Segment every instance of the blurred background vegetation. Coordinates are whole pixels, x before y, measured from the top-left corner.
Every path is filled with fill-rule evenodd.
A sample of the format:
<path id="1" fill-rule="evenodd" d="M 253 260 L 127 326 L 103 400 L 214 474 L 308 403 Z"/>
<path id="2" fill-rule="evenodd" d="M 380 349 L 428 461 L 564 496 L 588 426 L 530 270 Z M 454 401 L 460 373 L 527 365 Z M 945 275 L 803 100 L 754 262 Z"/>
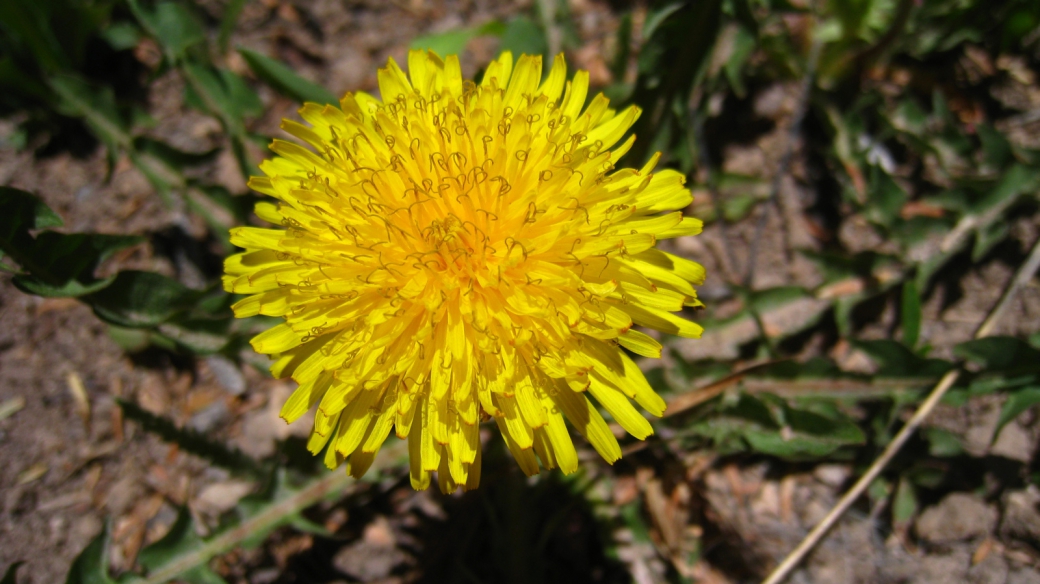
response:
<path id="1" fill-rule="evenodd" d="M 790 581 L 807 582 L 1040 582 L 1039 421 L 1032 406 L 1040 402 L 1040 287 L 1027 278 L 989 338 L 972 339 L 1040 238 L 1040 5 L 1033 0 L 747 0 L 649 1 L 315 0 L 0 0 L 0 240 L 0 563 L 7 583 L 215 582 L 751 582 L 762 578 L 787 554 L 885 447 L 941 375 L 956 368 L 962 376 L 924 426 Z M 400 448 L 387 448 L 363 483 L 324 470 L 302 447 L 309 428 L 286 427 L 275 415 L 291 388 L 272 380 L 246 341 L 269 324 L 263 317 L 234 321 L 218 280 L 231 226 L 250 222 L 255 196 L 244 187 L 279 125 L 303 100 L 334 104 L 344 91 L 375 90 L 375 71 L 390 55 L 402 63 L 409 47 L 459 54 L 470 77 L 501 50 L 548 55 L 561 52 L 616 104 L 640 104 L 639 139 L 624 163 L 639 166 L 652 152 L 687 175 L 706 233 L 668 245 L 708 267 L 704 310 L 689 315 L 708 329 L 702 341 L 667 339 L 665 359 L 642 365 L 671 408 L 647 443 L 626 442 L 624 459 L 610 468 L 585 447 L 578 475 L 524 478 L 489 431 L 481 489 L 458 497 L 410 491 Z"/>

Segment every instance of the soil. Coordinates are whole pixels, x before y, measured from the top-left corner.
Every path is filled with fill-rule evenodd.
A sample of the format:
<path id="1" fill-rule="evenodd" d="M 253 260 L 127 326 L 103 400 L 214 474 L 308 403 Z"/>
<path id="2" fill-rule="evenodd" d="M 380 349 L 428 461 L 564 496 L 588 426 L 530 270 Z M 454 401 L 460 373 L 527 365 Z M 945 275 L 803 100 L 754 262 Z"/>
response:
<path id="1" fill-rule="evenodd" d="M 744 456 L 720 457 L 702 451 L 674 461 L 651 447 L 609 468 L 595 464 L 576 482 L 552 474 L 527 481 L 509 461 L 488 457 L 481 490 L 459 497 L 415 492 L 399 477 L 363 488 L 344 501 L 321 506 L 310 513 L 336 536 L 327 539 L 282 528 L 257 550 L 233 552 L 214 563 L 230 583 L 460 581 L 657 582 L 677 574 L 708 583 L 756 581 L 794 547 L 854 480 L 862 461 L 806 465 Z M 122 418 L 115 400 L 121 397 L 261 457 L 272 454 L 277 441 L 308 434 L 306 425 L 285 426 L 275 414 L 292 387 L 225 359 L 184 359 L 157 350 L 128 356 L 109 336 L 105 325 L 77 301 L 29 297 L 0 275 L 0 403 L 24 398 L 24 406 L 0 422 L 0 567 L 23 560 L 20 583 L 61 583 L 74 556 L 110 522 L 112 569 L 129 570 L 139 549 L 166 533 L 182 505 L 207 526 L 256 487 L 162 441 Z M 1040 419 L 1027 415 L 1007 426 L 993 446 L 988 443 L 1000 404 L 980 399 L 963 408 L 940 407 L 931 425 L 958 433 L 974 449 L 963 493 L 925 493 L 917 519 L 889 530 L 878 528 L 885 498 L 865 500 L 841 521 L 789 582 L 958 582 L 1023 584 L 1040 582 L 1040 491 L 1016 478 L 1034 466 Z M 480 0 L 316 1 L 247 1 L 232 42 L 287 61 L 299 73 L 336 91 L 376 90 L 376 69 L 390 57 L 404 63 L 410 39 L 422 34 L 481 24 L 531 9 L 531 2 L 501 3 Z M 194 264 L 171 240 L 203 240 L 205 226 L 195 217 L 164 205 L 137 171 L 122 160 L 107 178 L 104 154 L 36 156 L 0 145 L 0 183 L 35 192 L 66 220 L 66 230 L 140 234 L 150 241 L 117 256 L 105 269 L 132 268 L 158 270 L 194 287 L 214 276 L 212 266 Z M 699 237 L 675 242 L 673 249 L 704 264 L 709 273 L 701 296 L 721 314 L 732 300 L 729 283 L 742 278 L 752 240 L 761 238 L 752 281 L 754 287 L 819 284 L 816 269 L 791 249 L 819 246 L 805 211 L 812 199 L 798 146 L 792 178 L 782 181 L 778 208 L 764 207 L 722 233 L 714 223 Z M 943 357 L 982 321 L 1040 230 L 1028 216 L 1013 223 L 1011 241 L 980 262 L 952 275 L 927 298 L 922 336 Z M 796 83 L 756 88 L 753 107 L 767 130 L 722 151 L 721 167 L 769 181 L 782 158 L 798 92 Z M 181 105 L 181 83 L 172 73 L 156 82 L 149 99 L 155 135 L 189 151 L 203 151 L 221 142 L 219 124 Z M 602 86 L 610 79 L 603 59 L 619 18 L 606 1 L 573 0 L 569 3 L 581 45 L 568 52 L 571 66 L 595 71 Z M 736 322 L 674 347 L 687 359 L 734 359 L 757 333 L 752 324 Z M 1002 334 L 1034 333 L 1040 320 L 1040 287 L 1028 285 L 997 329 Z M 772 335 L 797 330 L 822 309 L 808 301 L 763 318 Z M 275 136 L 279 119 L 293 116 L 294 104 L 262 87 L 266 113 L 250 129 Z M 246 190 L 231 157 L 222 157 L 201 172 L 236 193 Z M 889 338 L 896 308 L 890 301 L 860 331 L 864 338 Z M 495 41 L 476 40 L 463 59 L 463 74 L 471 75 L 494 54 Z M 824 333 L 802 342 L 802 357 L 829 351 L 853 364 L 858 357 L 830 344 Z M 848 249 L 872 249 L 871 234 L 852 226 L 840 233 Z M 644 517 L 646 534 L 636 533 L 625 513 Z M 245 63 L 232 52 L 225 65 L 247 75 Z M 215 0 L 201 4 L 217 16 L 223 5 Z M 616 557 L 608 553 L 607 540 L 617 543 Z M 757 213 L 769 213 L 763 231 Z"/>

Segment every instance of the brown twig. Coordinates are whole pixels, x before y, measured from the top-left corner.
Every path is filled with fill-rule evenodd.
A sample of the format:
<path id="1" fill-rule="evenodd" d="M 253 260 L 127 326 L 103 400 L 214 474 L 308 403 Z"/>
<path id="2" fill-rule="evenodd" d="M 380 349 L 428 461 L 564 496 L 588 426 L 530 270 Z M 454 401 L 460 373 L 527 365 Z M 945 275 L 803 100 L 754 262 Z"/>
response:
<path id="1" fill-rule="evenodd" d="M 663 418 L 671 417 L 684 412 L 710 400 L 719 395 L 729 388 L 736 385 L 742 381 L 750 374 L 786 360 L 782 360 L 772 360 L 751 366 L 697 389 L 675 396 L 668 404 Z"/>
<path id="2" fill-rule="evenodd" d="M 931 412 L 960 375 L 960 369 L 954 369 L 944 375 L 915 413 L 866 472 L 842 498 L 827 515 L 773 571 L 761 584 L 779 584 L 794 569 L 877 477 Z M 1029 281 L 1040 266 L 1040 238 L 1038 238 L 1028 258 L 1019 269 L 1000 300 L 977 330 L 973 338 L 978 339 L 989 335 L 1019 290 Z"/>

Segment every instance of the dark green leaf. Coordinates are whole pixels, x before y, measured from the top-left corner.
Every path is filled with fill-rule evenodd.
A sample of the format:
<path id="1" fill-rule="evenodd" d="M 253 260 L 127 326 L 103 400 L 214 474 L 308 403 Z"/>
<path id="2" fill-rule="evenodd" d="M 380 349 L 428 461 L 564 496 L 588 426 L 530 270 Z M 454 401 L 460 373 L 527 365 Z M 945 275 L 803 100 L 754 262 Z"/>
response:
<path id="1" fill-rule="evenodd" d="M 979 262 L 991 250 L 1008 236 L 1010 232 L 1010 227 L 1008 223 L 1004 221 L 996 221 L 987 225 L 980 227 L 977 231 L 972 251 L 972 261 Z"/>
<path id="2" fill-rule="evenodd" d="M 63 298 L 71 298 L 84 296 L 101 290 L 110 284 L 114 278 L 92 279 L 86 283 L 73 279 L 65 280 L 57 285 L 33 276 L 23 274 L 15 276 L 12 280 L 16 287 L 26 293 L 44 297 Z"/>
<path id="3" fill-rule="evenodd" d="M 763 199 L 759 196 L 744 193 L 728 196 L 722 199 L 721 204 L 723 218 L 729 222 L 736 222 L 747 216 L 758 202 Z"/>
<path id="4" fill-rule="evenodd" d="M 548 44 L 543 30 L 532 20 L 525 16 L 518 16 L 509 21 L 501 37 L 500 50 L 505 51 L 512 51 L 515 60 L 522 54 L 533 55 L 545 55 L 548 51 Z"/>
<path id="5" fill-rule="evenodd" d="M 984 123 L 975 127 L 982 144 L 982 148 L 986 162 L 996 168 L 1003 168 L 1006 163 L 1011 160 L 1012 153 L 1010 144 L 1005 137 L 990 124 Z"/>
<path id="6" fill-rule="evenodd" d="M 118 584 L 108 575 L 109 535 L 109 526 L 106 524 L 102 531 L 74 560 L 69 570 L 66 580 L 66 584 Z"/>
<path id="7" fill-rule="evenodd" d="M 227 345 L 230 339 L 228 332 L 231 318 L 221 320 L 205 319 L 175 319 L 170 322 L 161 323 L 158 327 L 158 331 L 171 340 L 176 342 L 180 346 L 195 354 L 204 355 L 219 352 Z"/>
<path id="8" fill-rule="evenodd" d="M 421 36 L 414 39 L 408 46 L 412 49 L 430 50 L 442 57 L 449 55 L 461 55 L 471 39 L 477 36 L 477 29 L 467 28 L 463 29 L 457 29 L 435 34 Z"/>
<path id="9" fill-rule="evenodd" d="M 0 584 L 17 584 L 17 571 L 20 566 L 25 563 L 19 561 L 11 564 L 7 569 L 2 579 L 0 579 Z"/>
<path id="10" fill-rule="evenodd" d="M 121 327 L 109 324 L 108 331 L 109 336 L 126 352 L 133 353 L 141 351 L 147 348 L 151 343 L 152 332 L 144 329 Z"/>
<path id="11" fill-rule="evenodd" d="M 205 30 L 187 3 L 172 1 L 165 1 L 149 6 L 139 0 L 127 0 L 129 5 L 135 16 L 142 25 L 162 46 L 168 58 L 175 61 L 182 58 L 189 48 L 205 40 Z"/>
<path id="12" fill-rule="evenodd" d="M 110 150 L 110 157 L 114 157 L 119 149 L 128 146 L 131 140 L 129 122 L 120 114 L 113 89 L 108 86 L 99 86 L 72 74 L 59 74 L 48 79 L 48 84 L 59 98 L 57 105 L 58 111 L 65 115 L 82 119 L 92 131 Z"/>
<path id="13" fill-rule="evenodd" d="M 972 205 L 972 212 L 979 214 L 1006 206 L 1019 196 L 1028 192 L 1035 191 L 1040 180 L 1040 171 L 1022 164 L 1014 164 L 1006 171 L 997 185 L 984 197 Z"/>
<path id="14" fill-rule="evenodd" d="M 286 499 L 298 493 L 300 490 L 290 484 L 288 474 L 284 468 L 278 468 L 266 483 L 260 492 L 246 496 L 241 500 L 236 508 L 240 522 L 244 522 L 266 510 L 275 502 Z M 326 537 L 330 536 L 329 532 L 322 527 L 304 518 L 302 514 L 296 512 L 281 518 L 279 522 L 269 525 L 269 529 L 253 534 L 242 542 L 242 546 L 247 549 L 259 546 L 270 533 L 274 529 L 282 525 L 292 525 L 301 531 Z"/>
<path id="15" fill-rule="evenodd" d="M 614 78 L 619 81 L 624 79 L 628 67 L 629 59 L 631 55 L 631 49 L 633 29 L 633 18 L 631 13 L 626 13 L 620 20 L 615 38 L 615 53 L 611 61 L 611 71 Z"/>
<path id="16" fill-rule="evenodd" d="M 263 476 L 264 472 L 257 461 L 238 450 L 226 446 L 190 429 L 177 427 L 172 421 L 144 410 L 132 401 L 116 400 L 126 417 L 140 424 L 144 430 L 155 434 L 165 441 L 176 444 L 183 450 L 207 460 L 218 466 L 236 473 L 252 476 Z"/>
<path id="17" fill-rule="evenodd" d="M 220 151 L 220 147 L 200 152 L 190 152 L 178 149 L 162 141 L 142 136 L 134 139 L 134 148 L 138 153 L 150 155 L 160 160 L 172 169 L 178 171 L 208 163 L 213 161 Z"/>
<path id="18" fill-rule="evenodd" d="M 642 34 L 643 39 L 648 39 L 652 38 L 662 24 L 672 15 L 684 6 L 684 2 L 673 2 L 651 12 L 647 16 L 644 22 Z"/>
<path id="19" fill-rule="evenodd" d="M 892 518 L 894 523 L 902 524 L 906 524 L 916 515 L 919 505 L 915 489 L 911 481 L 904 477 L 900 479 L 892 502 Z"/>
<path id="20" fill-rule="evenodd" d="M 87 298 L 97 315 L 106 322 L 127 327 L 150 327 L 158 325 L 168 320 L 175 315 L 186 310 L 201 297 L 201 293 L 187 288 L 175 280 L 153 272 L 135 271 L 121 271 L 108 287 Z"/>
<path id="21" fill-rule="evenodd" d="M 743 78 L 744 67 L 756 46 L 756 35 L 743 27 L 738 29 L 733 39 L 733 51 L 724 66 L 724 72 L 735 94 L 742 99 L 746 95 L 746 90 Z"/>
<path id="22" fill-rule="evenodd" d="M 922 430 L 922 435 L 929 444 L 929 454 L 934 457 L 946 458 L 958 456 L 964 452 L 960 439 L 950 431 L 936 427 L 930 427 Z"/>
<path id="23" fill-rule="evenodd" d="M 953 367 L 951 363 L 937 359 L 926 359 L 915 354 L 903 344 L 889 340 L 853 340 L 852 344 L 866 353 L 879 365 L 876 376 L 905 377 L 938 377 Z"/>
<path id="24" fill-rule="evenodd" d="M 132 24 L 127 22 L 117 22 L 101 31 L 101 36 L 114 50 L 119 51 L 130 49 L 136 46 L 140 39 L 140 32 L 138 28 Z"/>
<path id="25" fill-rule="evenodd" d="M 299 76 L 288 66 L 278 61 L 253 50 L 239 47 L 238 52 L 243 56 L 253 72 L 263 81 L 281 93 L 299 102 L 312 102 L 322 104 L 338 105 L 339 101 L 334 94 L 323 87 Z"/>
<path id="26" fill-rule="evenodd" d="M 878 166 L 872 166 L 871 170 L 867 214 L 869 218 L 877 223 L 887 227 L 893 224 L 907 200 L 907 195 L 904 189 L 895 182 L 890 175 Z"/>
<path id="27" fill-rule="evenodd" d="M 762 368 L 757 368 L 752 375 L 755 377 L 788 379 L 835 378 L 843 376 L 839 367 L 831 361 L 821 357 L 815 357 L 803 362 L 792 360 L 786 360 L 777 362 Z"/>
<path id="28" fill-rule="evenodd" d="M 786 414 L 791 425 L 777 431 L 769 432 L 753 429 L 746 431 L 743 436 L 754 450 L 775 456 L 795 459 L 825 456 L 844 446 L 858 445 L 865 443 L 865 437 L 861 430 L 851 421 L 839 423 L 810 412 L 788 408 Z"/>
<path id="29" fill-rule="evenodd" d="M 142 242 L 141 237 L 98 234 L 64 234 L 46 230 L 31 242 L 31 246 L 26 246 L 10 254 L 30 273 L 17 276 L 13 281 L 22 291 L 43 296 L 58 297 L 75 297 L 91 293 L 106 287 L 112 278 L 96 279 L 93 274 L 98 265 L 116 251 Z"/>
<path id="30" fill-rule="evenodd" d="M 1013 391 L 1003 405 L 998 422 L 993 434 L 992 441 L 996 440 L 1004 426 L 1032 407 L 1040 403 L 1040 386 L 1032 386 Z"/>
<path id="31" fill-rule="evenodd" d="M 748 292 L 748 307 L 753 310 L 759 313 L 767 312 L 783 306 L 802 298 L 808 297 L 809 293 L 803 288 L 796 286 L 782 286 L 767 289 Z"/>
<path id="32" fill-rule="evenodd" d="M 895 257 L 884 255 L 871 251 L 858 252 L 852 255 L 841 253 L 821 251 L 803 250 L 802 254 L 814 262 L 821 271 L 826 284 L 853 277 L 858 277 L 865 280 L 872 280 L 876 271 L 883 266 L 898 266 L 898 261 Z"/>
<path id="33" fill-rule="evenodd" d="M 967 360 L 980 365 L 986 370 L 1007 372 L 1012 371 L 1030 371 L 1040 369 L 1040 351 L 1019 339 L 1011 337 L 988 337 L 962 343 L 954 347 L 954 354 Z"/>
<path id="34" fill-rule="evenodd" d="M 253 117 L 261 115 L 264 110 L 263 104 L 258 95 L 248 84 L 245 79 L 225 69 L 220 69 L 219 73 L 221 81 L 225 89 L 228 102 L 230 109 L 227 113 L 240 117 Z"/>
<path id="35" fill-rule="evenodd" d="M 901 313 L 903 336 L 903 343 L 912 350 L 916 347 L 919 337 L 922 317 L 921 302 L 914 280 L 908 279 L 903 285 L 902 296 Z"/>
<path id="36" fill-rule="evenodd" d="M 239 16 L 246 3 L 246 0 L 230 0 L 225 8 L 224 14 L 221 20 L 220 28 L 218 38 L 218 45 L 222 53 L 226 52 L 228 47 L 229 40 Z"/>
<path id="37" fill-rule="evenodd" d="M 751 9 L 749 0 L 733 0 L 732 5 L 734 15 L 739 23 L 751 34 L 753 38 L 757 38 L 759 34 L 759 30 L 758 23 Z"/>
<path id="38" fill-rule="evenodd" d="M 25 48 L 42 70 L 47 73 L 51 73 L 70 68 L 72 63 L 55 31 L 51 21 L 47 4 L 41 2 L 17 1 L 0 1 L 0 29 L 4 34 L 4 45 L 11 44 Z"/>
<path id="39" fill-rule="evenodd" d="M 38 197 L 32 193 L 9 187 L 0 187 L 0 249 L 10 254 L 16 255 L 9 250 L 10 246 L 23 243 L 29 231 L 54 227 L 59 227 L 63 225 L 62 218 L 52 210 Z"/>

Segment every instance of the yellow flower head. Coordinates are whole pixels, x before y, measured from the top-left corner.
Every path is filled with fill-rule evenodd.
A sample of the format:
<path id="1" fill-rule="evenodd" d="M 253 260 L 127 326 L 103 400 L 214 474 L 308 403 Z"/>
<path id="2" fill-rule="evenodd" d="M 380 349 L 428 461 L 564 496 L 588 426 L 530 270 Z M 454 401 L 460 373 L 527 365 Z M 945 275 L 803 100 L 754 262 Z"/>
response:
<path id="1" fill-rule="evenodd" d="M 646 357 L 660 357 L 661 345 L 633 324 L 688 337 L 699 337 L 702 328 L 671 313 L 699 304 L 692 284 L 703 282 L 702 266 L 655 249 L 657 239 L 700 233 L 702 222 L 677 212 L 693 200 L 679 172 L 653 172 L 657 155 L 640 170 L 613 167 L 635 139 L 617 143 L 641 113 L 633 106 L 617 114 L 599 94 L 585 107 L 589 73 L 579 70 L 569 83 L 561 54 L 543 83 L 541 56 L 522 56 L 515 65 L 508 51 L 489 65 L 480 84 L 462 79 L 458 57 L 412 51 L 407 76 L 392 59 L 377 75 L 382 101 L 366 93 L 347 94 L 337 107 L 306 103 L 299 112 L 309 126 L 285 119 L 282 128 L 308 146 L 276 139 L 270 147 L 278 156 L 264 162 L 249 186 L 278 200 L 256 205 L 257 216 L 282 228 L 233 228 L 230 241 L 246 250 L 226 259 L 224 289 L 249 296 L 234 306 L 236 316 L 271 315 L 286 320 L 251 340 L 256 351 L 274 356 L 273 375 L 300 383 L 280 413 L 290 423 L 318 404 L 308 449 L 317 454 L 327 446 L 325 461 L 331 469 L 346 461 L 351 475 L 363 475 L 392 428 L 409 443 L 411 485 L 426 489 L 435 470 L 442 491 L 476 487 L 480 473 L 480 421 L 494 419 L 516 461 L 529 476 L 546 467 L 574 473 L 579 463 L 565 419 L 611 464 L 621 456 L 620 446 L 590 397 L 639 440 L 653 433 L 651 426 L 630 400 L 659 417 L 666 406 L 622 348 Z"/>

